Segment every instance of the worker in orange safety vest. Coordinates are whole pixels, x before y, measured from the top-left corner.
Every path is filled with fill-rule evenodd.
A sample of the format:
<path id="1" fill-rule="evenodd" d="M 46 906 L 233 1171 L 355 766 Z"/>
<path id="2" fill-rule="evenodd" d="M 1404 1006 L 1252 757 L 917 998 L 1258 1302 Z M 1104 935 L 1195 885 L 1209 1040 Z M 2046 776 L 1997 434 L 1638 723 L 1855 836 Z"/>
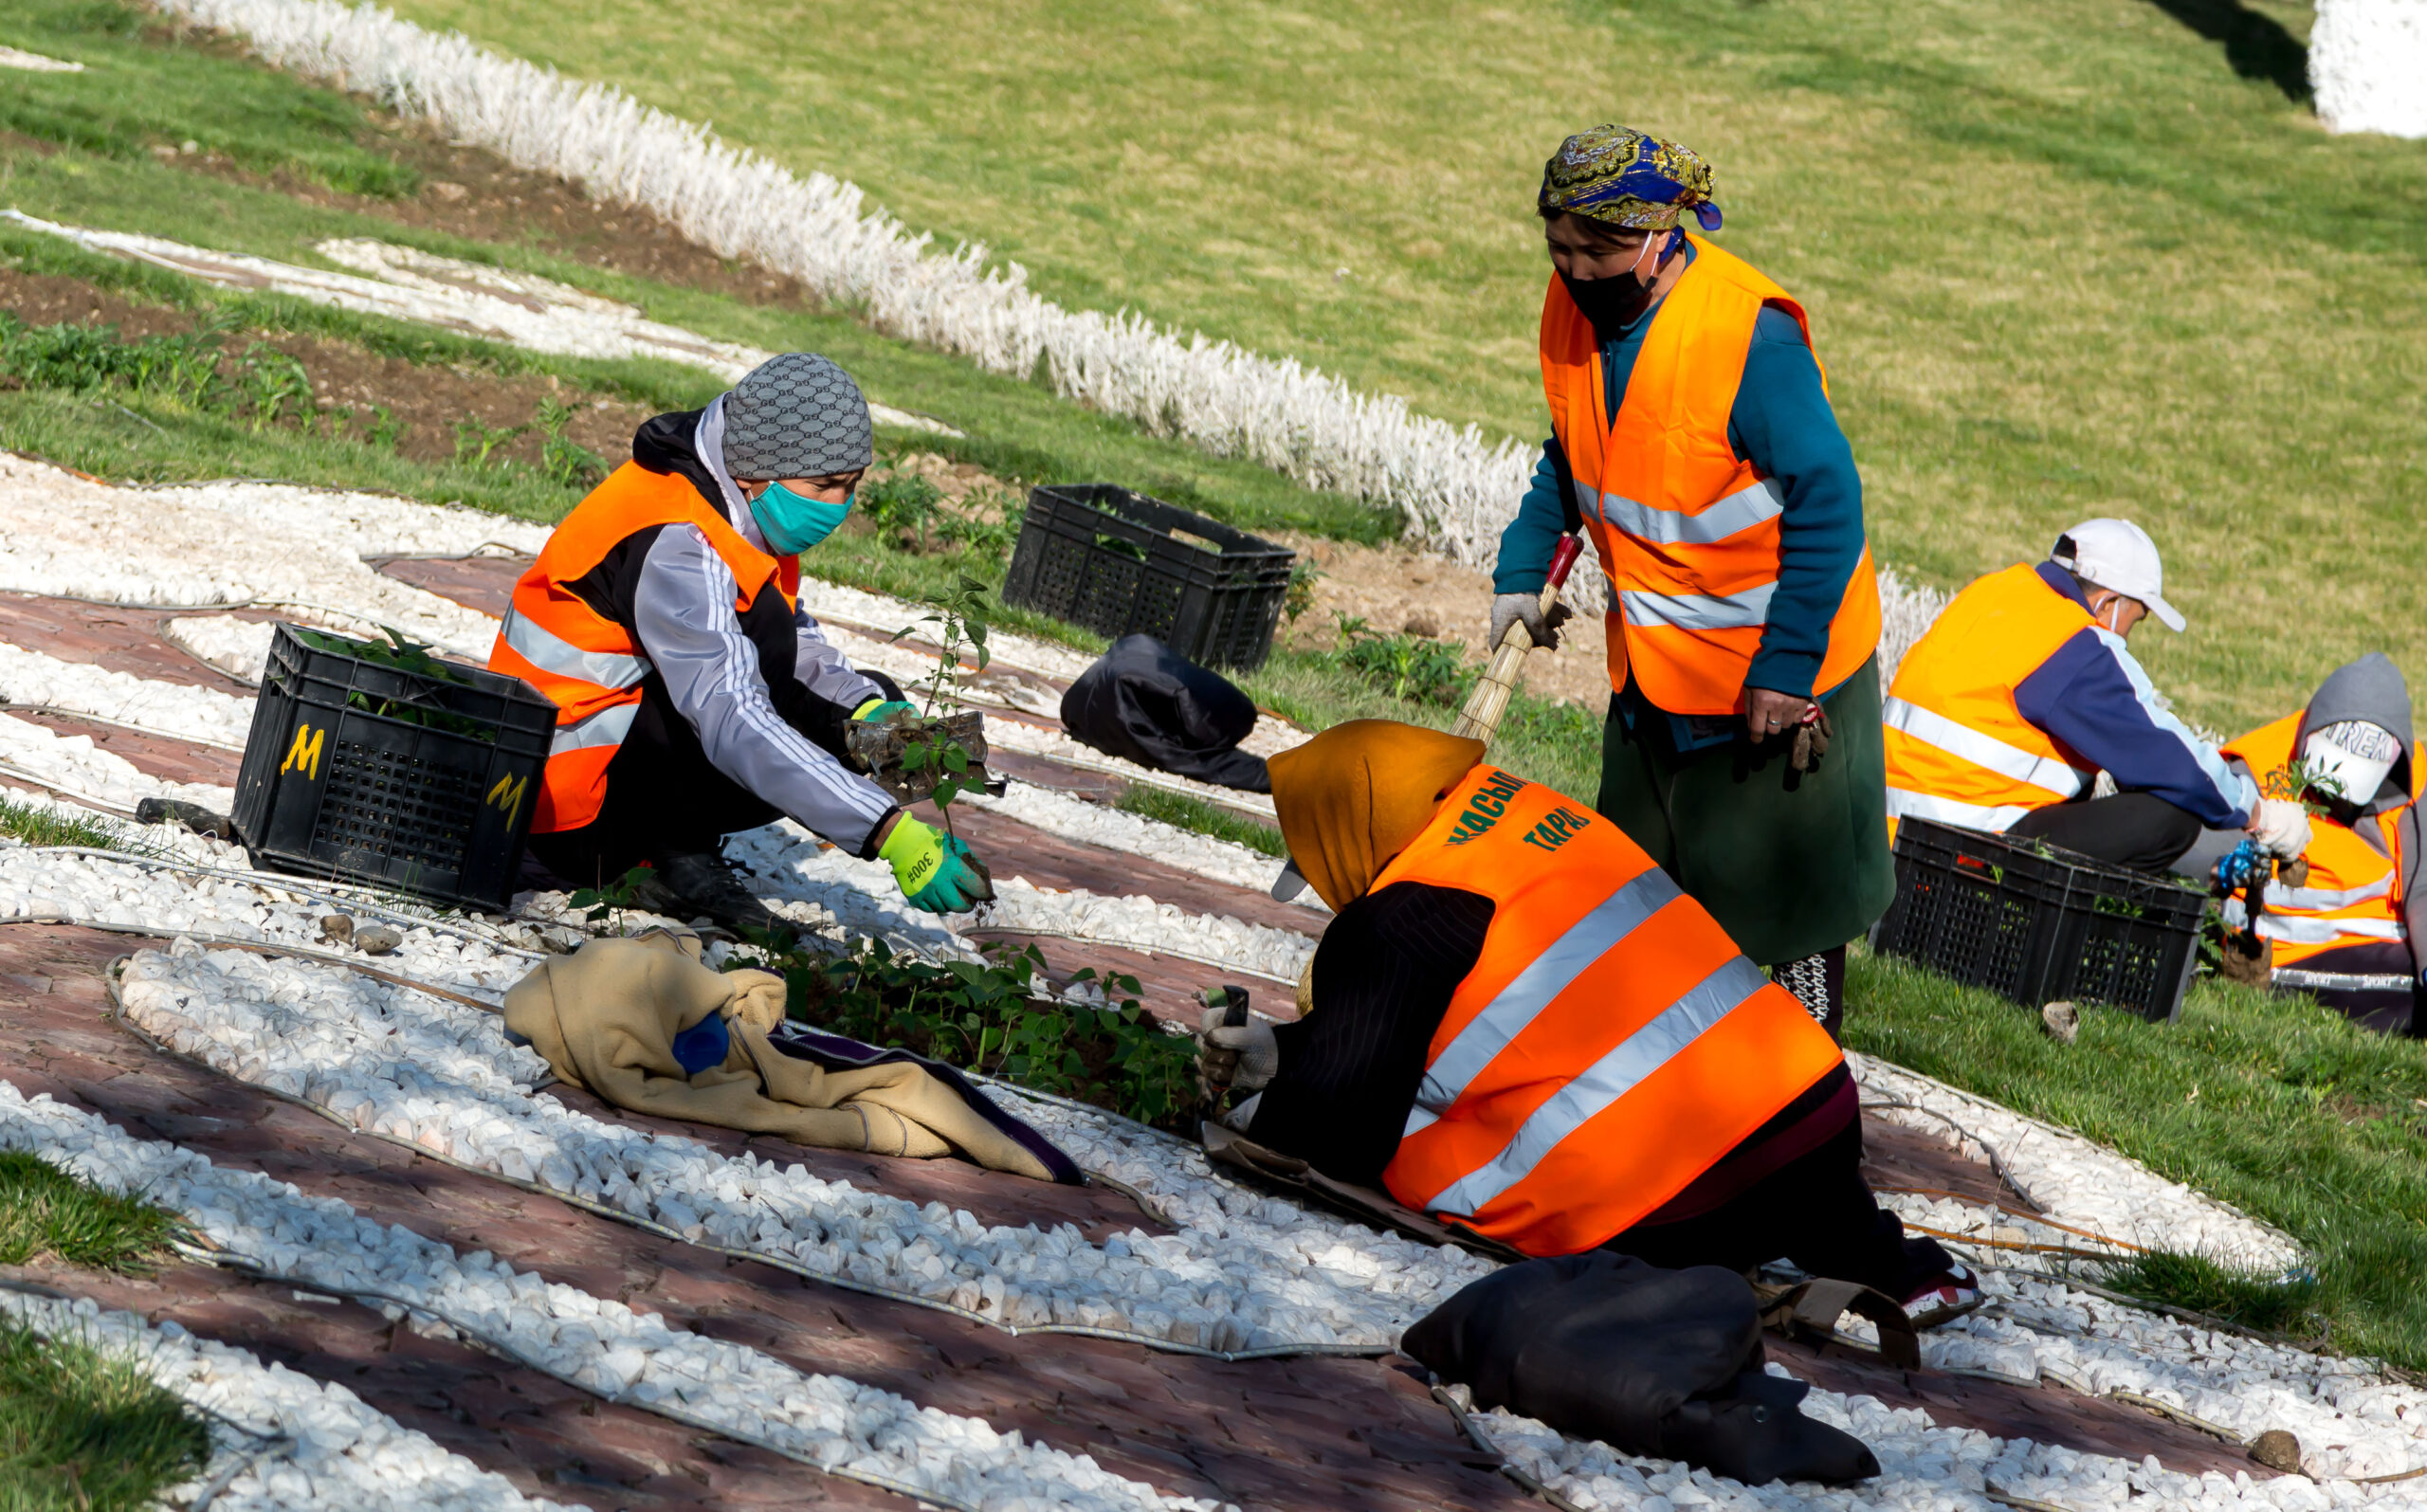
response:
<path id="1" fill-rule="evenodd" d="M 2418 800 L 2427 780 L 2427 753 L 2413 738 L 2410 696 L 2400 669 L 2383 653 L 2372 653 L 2329 674 L 2305 709 L 2241 736 L 2223 747 L 2225 756 L 2261 784 L 2283 792 L 2295 786 L 2316 810 L 2309 842 L 2301 854 L 2308 872 L 2297 884 L 2276 878 L 2264 884 L 2256 934 L 2268 944 L 2274 988 L 2306 993 L 2371 1029 L 2427 1038 L 2427 839 Z M 2222 904 L 2227 927 L 2243 931 L 2252 925 L 2244 896 L 2235 894 Z"/>
<path id="2" fill-rule="evenodd" d="M 2177 863 L 2209 829 L 2243 830 L 2278 857 L 2297 856 L 2309 836 L 2300 804 L 2264 796 L 2246 774 L 2235 772 L 2216 745 L 2172 714 L 2126 644 L 2138 626 L 2152 616 L 2178 633 L 2186 622 L 2164 598 L 2162 560 L 2148 535 L 2130 520 L 2099 518 L 2065 531 L 2042 562 L 2019 564 L 1978 579 L 1959 592 L 1900 661 L 1885 708 L 1888 814 L 2031 838 L 2124 866 L 2159 873 Z M 2099 795 L 2102 773 L 2117 791 Z"/>
<path id="3" fill-rule="evenodd" d="M 1784 1256 L 1809 1272 L 1870 1285 L 1905 1303 L 1919 1321 L 1942 1321 L 1979 1303 L 1978 1281 L 1928 1238 L 1907 1238 L 1861 1176 L 1857 1093 L 1838 1047 L 1794 997 L 1745 958 L 1719 924 L 1615 825 L 1558 793 L 1483 762 L 1483 742 L 1380 720 L 1342 723 L 1269 760 L 1272 797 L 1291 863 L 1276 894 L 1309 885 L 1336 911 L 1312 959 L 1297 1023 L 1228 1025 L 1214 1009 L 1201 1029 L 1207 1057 L 1235 1056 L 1233 1127 L 1346 1183 L 1382 1186 L 1399 1202 L 1539 1257 L 1608 1247 L 1669 1267 L 1710 1263 L 1740 1270 Z"/>
<path id="4" fill-rule="evenodd" d="M 889 678 L 853 667 L 799 604 L 799 556 L 842 524 L 873 452 L 869 406 L 849 374 L 819 355 L 794 353 L 771 358 L 701 410 L 656 416 L 638 429 L 630 461 L 618 467 L 562 520 L 515 591 L 490 659 L 490 668 L 527 680 L 559 707 L 535 814 L 529 850 L 560 885 L 595 886 L 644 862 L 670 898 L 645 894 L 643 904 L 742 929 L 776 929 L 779 920 L 738 878 L 722 854 L 723 836 L 789 817 L 853 856 L 888 863 L 908 902 L 936 913 L 970 908 L 982 879 L 965 844 L 910 816 L 877 784 L 842 764 L 846 724 L 911 711 Z"/>
<path id="5" fill-rule="evenodd" d="M 1537 601 L 1554 544 L 1564 531 L 1589 534 L 1609 590 L 1603 634 L 1612 690 L 1597 804 L 1834 1031 L 1841 1011 L 1845 944 L 1884 914 L 1895 887 L 1883 822 L 1877 647 L 1882 611 L 1852 452 L 1835 419 L 1803 305 L 1778 284 L 1707 238 L 1721 224 L 1710 168 L 1686 147 L 1615 125 L 1571 136 L 1548 161 L 1537 201 L 1552 268 L 1542 305 L 1539 351 L 1553 430 L 1516 519 L 1502 534 L 1494 576 L 1491 645 L 1521 621 L 1540 646 L 1555 644 Z"/>

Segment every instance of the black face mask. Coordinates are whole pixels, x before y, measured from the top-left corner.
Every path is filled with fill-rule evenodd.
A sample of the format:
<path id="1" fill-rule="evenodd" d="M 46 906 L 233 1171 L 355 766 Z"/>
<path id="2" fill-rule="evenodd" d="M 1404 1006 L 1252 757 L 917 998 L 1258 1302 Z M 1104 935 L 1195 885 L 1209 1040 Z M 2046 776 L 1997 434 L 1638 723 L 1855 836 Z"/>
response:
<path id="1" fill-rule="evenodd" d="M 1578 282 L 1562 273 L 1560 278 L 1574 302 L 1599 331 L 1613 331 L 1639 316 L 1650 302 L 1650 288 L 1631 273 L 1609 278 Z"/>

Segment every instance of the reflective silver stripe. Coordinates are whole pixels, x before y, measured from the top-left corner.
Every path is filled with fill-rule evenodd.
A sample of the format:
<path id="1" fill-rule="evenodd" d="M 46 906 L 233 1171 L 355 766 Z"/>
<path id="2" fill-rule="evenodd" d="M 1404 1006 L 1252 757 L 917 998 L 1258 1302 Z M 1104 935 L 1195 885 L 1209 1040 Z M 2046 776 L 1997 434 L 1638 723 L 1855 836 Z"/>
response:
<path id="1" fill-rule="evenodd" d="M 2272 985 L 2302 991 L 2406 992 L 2414 985 L 2410 976 L 2395 974 L 2353 974 L 2309 971 L 2294 968 L 2276 969 L 2272 975 Z"/>
<path id="2" fill-rule="evenodd" d="M 552 756 L 577 749 L 621 745 L 636 717 L 640 704 L 635 701 L 611 706 L 569 725 L 560 725 L 554 734 L 550 750 Z"/>
<path id="3" fill-rule="evenodd" d="M 1925 743 L 2016 781 L 2043 790 L 2061 799 L 2074 797 L 2095 777 L 2059 759 L 2038 756 L 1904 700 L 1891 697 L 1883 701 L 1883 723 Z"/>
<path id="4" fill-rule="evenodd" d="M 1481 1167 L 1454 1182 L 1424 1205 L 1430 1210 L 1467 1217 L 1524 1179 L 1551 1151 L 1663 1066 L 1769 981 L 1762 972 L 1741 956 L 1731 958 L 1535 1110 L 1504 1149 Z"/>
<path id="5" fill-rule="evenodd" d="M 1651 507 L 1612 492 L 1600 495 L 1600 519 L 1630 536 L 1662 545 L 1710 545 L 1779 517 L 1783 504 L 1766 482 L 1757 481 L 1746 487 L 1724 497 L 1698 514 Z"/>
<path id="6" fill-rule="evenodd" d="M 2272 880 L 2267 885 L 2264 898 L 2271 906 L 2320 911 L 2333 910 L 2378 899 L 2389 897 L 2393 886 L 2393 874 L 2389 873 L 2373 883 L 2350 889 L 2335 890 L 2302 887 L 2294 888 Z"/>
<path id="7" fill-rule="evenodd" d="M 2001 832 L 2034 810 L 2018 806 L 1981 806 L 1891 787 L 1887 790 L 1887 813 L 1891 819 L 1916 818 L 1989 832 Z"/>
<path id="8" fill-rule="evenodd" d="M 2257 931 L 2262 938 L 2305 945 L 2326 945 L 2344 938 L 2400 940 L 2406 938 L 2405 928 L 2400 921 L 2384 920 L 2338 920 L 2268 913 L 2259 920 Z M 2219 912 L 2227 928 L 2238 930 L 2248 926 L 2248 911 L 2243 898 L 2232 895 L 2223 902 Z"/>
<path id="9" fill-rule="evenodd" d="M 1629 623 L 1642 627 L 1661 626 L 1690 630 L 1756 628 L 1765 625 L 1767 606 L 1777 587 L 1774 580 L 1731 595 L 1665 594 L 1632 589 L 1622 590 L 1619 594 Z"/>
<path id="10" fill-rule="evenodd" d="M 1615 890 L 1529 963 L 1433 1058 L 1419 1087 L 1415 1106 L 1435 1116 L 1448 1109 L 1474 1080 L 1576 978 L 1655 912 L 1680 896 L 1675 884 L 1660 869 L 1652 866 Z"/>
<path id="11" fill-rule="evenodd" d="M 607 687 L 619 689 L 639 683 L 651 668 L 644 657 L 583 650 L 509 608 L 501 633 L 505 643 L 531 664 L 548 672 Z"/>

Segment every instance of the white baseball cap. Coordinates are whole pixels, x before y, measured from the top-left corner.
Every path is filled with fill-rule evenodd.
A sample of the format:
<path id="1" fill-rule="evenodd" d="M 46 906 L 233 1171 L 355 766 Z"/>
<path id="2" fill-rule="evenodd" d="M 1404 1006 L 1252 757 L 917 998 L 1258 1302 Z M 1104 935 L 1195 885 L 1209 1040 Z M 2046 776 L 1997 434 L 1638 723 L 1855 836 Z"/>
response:
<path id="1" fill-rule="evenodd" d="M 2184 617 L 2162 597 L 2162 564 L 2151 537 L 2134 522 L 2114 519 L 2094 519 L 2074 526 L 2057 538 L 2050 558 L 2087 582 L 2137 600 L 2170 629 L 2179 632 L 2186 627 Z"/>

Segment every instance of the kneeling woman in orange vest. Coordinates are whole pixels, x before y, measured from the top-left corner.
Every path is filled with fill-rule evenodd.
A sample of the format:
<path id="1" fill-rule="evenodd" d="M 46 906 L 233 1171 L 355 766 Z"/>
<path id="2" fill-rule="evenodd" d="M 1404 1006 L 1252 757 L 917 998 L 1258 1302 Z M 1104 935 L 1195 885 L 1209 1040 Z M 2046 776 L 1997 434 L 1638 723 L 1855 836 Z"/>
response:
<path id="1" fill-rule="evenodd" d="M 1978 1281 L 1929 1239 L 1907 1237 L 1863 1180 L 1857 1093 L 1836 1045 L 1797 999 L 1744 957 L 1716 921 L 1614 824 L 1556 792 L 1482 763 L 1483 743 L 1385 720 L 1344 723 L 1269 761 L 1273 797 L 1294 869 L 1336 912 L 1312 962 L 1309 1009 L 1296 1024 L 1205 1029 L 1209 1045 L 1240 1054 L 1233 1089 L 1260 1091 L 1231 1116 L 1254 1140 L 1300 1157 L 1341 1181 L 1383 1185 L 1397 1200 L 1542 1257 L 1608 1247 L 1666 1267 L 1712 1263 L 1739 1270 L 1783 1257 L 1810 1272 L 1870 1285 L 1907 1304 L 1918 1321 L 1942 1321 L 1979 1303 Z"/>
<path id="2" fill-rule="evenodd" d="M 2244 735 L 2222 748 L 2228 759 L 2264 784 L 2301 761 L 2312 779 L 2303 795 L 2320 807 L 2303 857 L 2308 869 L 2298 887 L 2279 880 L 2266 883 L 2256 932 L 2270 946 L 2272 983 L 2278 991 L 2306 992 L 2369 1029 L 2427 1038 L 2427 826 L 2418 802 L 2427 779 L 2427 753 L 2412 739 L 2411 700 L 2400 670 L 2383 653 L 2373 653 L 2330 674 L 2304 710 Z M 2232 895 L 2224 903 L 2225 921 L 2237 931 L 2251 926 L 2245 900 Z"/>
<path id="3" fill-rule="evenodd" d="M 788 817 L 860 858 L 886 860 L 909 902 L 937 913 L 970 908 L 980 888 L 966 846 L 904 813 L 882 789 L 840 762 L 846 724 L 910 709 L 889 679 L 852 668 L 798 604 L 799 556 L 840 526 L 873 453 L 869 409 L 855 381 L 825 356 L 788 353 L 764 363 L 702 410 L 658 416 L 639 428 L 631 455 L 561 522 L 513 594 L 489 666 L 530 682 L 560 707 L 529 842 L 532 856 L 568 884 L 592 886 L 645 860 L 681 902 L 731 927 L 774 928 L 779 920 L 734 879 L 720 851 L 723 835 Z"/>

